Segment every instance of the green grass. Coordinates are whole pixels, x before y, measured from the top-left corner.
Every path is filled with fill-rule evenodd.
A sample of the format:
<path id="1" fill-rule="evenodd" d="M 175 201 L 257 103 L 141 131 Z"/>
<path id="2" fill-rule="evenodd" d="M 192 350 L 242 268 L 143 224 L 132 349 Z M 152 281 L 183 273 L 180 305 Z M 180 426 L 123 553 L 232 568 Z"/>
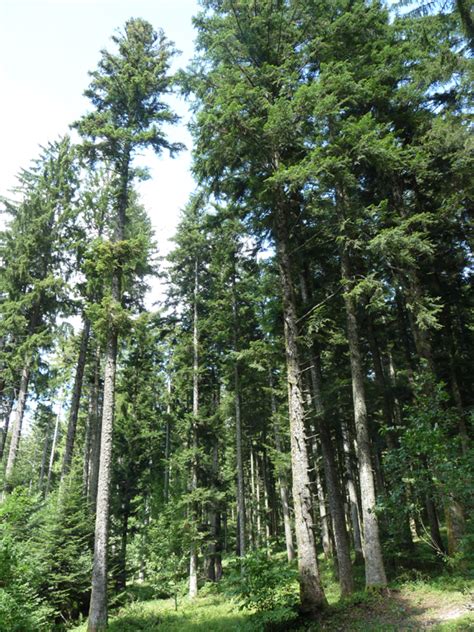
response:
<path id="1" fill-rule="evenodd" d="M 341 601 L 338 586 L 333 574 L 332 565 L 321 559 L 320 570 L 329 605 L 318 621 L 285 623 L 279 611 L 271 611 L 264 617 L 255 615 L 252 611 L 242 610 L 232 598 L 228 577 L 220 585 L 207 584 L 203 587 L 197 599 L 180 598 L 176 613 L 173 599 L 155 599 L 152 587 L 142 584 L 132 585 L 126 592 L 132 602 L 111 613 L 109 632 L 321 632 L 327 631 L 362 632 L 416 632 L 421 629 L 428 629 L 437 632 L 461 632 L 474 631 L 474 612 L 469 612 L 466 607 L 474 596 L 474 580 L 425 567 L 414 570 L 400 567 L 391 582 L 391 591 L 389 595 L 369 594 L 364 591 L 364 570 L 361 564 L 354 568 L 356 592 L 348 599 Z M 73 632 L 86 632 L 86 624 L 75 628 Z M 286 564 L 283 555 L 280 563 Z"/>
<path id="2" fill-rule="evenodd" d="M 109 632 L 224 632 L 233 631 L 252 632 L 257 630 L 251 622 L 251 613 L 239 610 L 237 605 L 219 595 L 206 595 L 191 602 L 187 599 L 180 600 L 177 613 L 174 609 L 174 600 L 172 599 L 137 602 L 123 608 L 116 615 L 111 617 L 109 625 Z M 75 632 L 86 632 L 86 624 L 73 630 Z"/>
<path id="3" fill-rule="evenodd" d="M 435 623 L 436 615 L 455 607 L 466 601 L 464 593 L 451 591 L 443 597 L 440 586 L 430 590 L 428 585 L 409 585 L 388 597 L 358 593 L 346 602 L 330 606 L 327 612 L 320 621 L 293 628 L 284 624 L 271 626 L 267 630 L 297 630 L 301 632 L 317 632 L 343 630 L 347 632 L 384 632 L 415 631 L 426 628 L 438 632 L 466 632 L 474 629 L 474 613 L 462 613 L 454 619 L 439 623 Z M 181 600 L 176 613 L 172 599 L 135 602 L 123 608 L 110 619 L 109 632 L 264 632 L 263 623 L 250 612 L 240 610 L 237 604 L 220 594 L 207 594 L 191 602 L 186 598 Z M 86 624 L 74 629 L 74 632 L 86 632 Z"/>

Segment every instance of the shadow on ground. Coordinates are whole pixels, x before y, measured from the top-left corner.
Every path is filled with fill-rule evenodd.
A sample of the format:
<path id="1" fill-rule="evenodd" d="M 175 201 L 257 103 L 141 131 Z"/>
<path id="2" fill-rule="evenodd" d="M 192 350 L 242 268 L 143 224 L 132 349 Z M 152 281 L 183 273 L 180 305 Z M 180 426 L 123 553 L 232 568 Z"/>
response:
<path id="1" fill-rule="evenodd" d="M 329 609 L 320 622 L 314 624 L 306 628 L 314 632 L 324 631 L 359 632 L 413 632 L 423 630 L 474 630 L 474 619 L 466 620 L 469 615 L 467 605 L 458 599 L 454 599 L 448 595 L 437 602 L 426 598 L 419 598 L 419 603 L 409 594 L 399 591 L 394 591 L 388 596 L 374 596 L 350 607 L 342 608 L 337 606 Z M 460 620 L 458 625 L 455 620 Z"/>

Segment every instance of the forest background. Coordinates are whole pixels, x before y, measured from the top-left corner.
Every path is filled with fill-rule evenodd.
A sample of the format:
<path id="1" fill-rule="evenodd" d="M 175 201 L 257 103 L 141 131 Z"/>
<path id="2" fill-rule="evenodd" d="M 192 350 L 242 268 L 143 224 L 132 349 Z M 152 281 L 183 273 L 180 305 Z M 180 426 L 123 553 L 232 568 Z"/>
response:
<path id="1" fill-rule="evenodd" d="M 0 515 L 0 627 L 14 631 L 69 628 L 85 618 L 88 632 L 121 627 L 117 608 L 144 596 L 171 600 L 177 613 L 183 597 L 192 610 L 212 596 L 211 606 L 228 608 L 217 629 L 324 629 L 331 626 L 358 629 L 357 603 L 385 613 L 399 603 L 393 592 L 416 580 L 453 592 L 453 603 L 468 609 L 473 567 L 472 330 L 472 102 L 474 30 L 472 7 L 462 0 L 402 7 L 358 0 L 233 1 L 205 0 L 194 10 L 195 45 L 183 65 L 168 34 L 144 18 L 127 18 L 90 65 L 84 102 L 73 102 L 69 132 L 47 141 L 17 175 L 17 188 L 2 197 L 4 228 L 0 234 L 0 456 L 2 460 Z M 69 17 L 78 33 L 87 13 L 78 3 L 29 3 L 29 20 L 43 20 L 42 43 L 60 29 L 47 15 Z M 56 85 L 83 71 L 83 59 L 54 56 Z M 91 36 L 127 7 L 123 4 L 93 3 L 107 18 L 92 22 Z M 6 45 L 32 73 L 41 56 L 25 55 L 6 29 Z M 27 122 L 19 137 L 34 123 L 34 96 L 15 113 Z M 162 615 L 145 615 L 135 625 L 164 630 Z M 44 122 L 70 114 L 57 98 Z M 192 164 L 183 144 L 187 120 L 193 143 Z M 155 237 L 166 238 L 180 207 L 171 247 Z M 17 10 L 8 1 L 1 8 L 11 20 Z M 410 606 L 406 625 L 418 625 L 412 602 Z M 10 139 L 14 119 L 5 117 Z M 237 618 L 237 603 L 248 613 Z M 7 64 L 4 80 L 13 81 Z"/>

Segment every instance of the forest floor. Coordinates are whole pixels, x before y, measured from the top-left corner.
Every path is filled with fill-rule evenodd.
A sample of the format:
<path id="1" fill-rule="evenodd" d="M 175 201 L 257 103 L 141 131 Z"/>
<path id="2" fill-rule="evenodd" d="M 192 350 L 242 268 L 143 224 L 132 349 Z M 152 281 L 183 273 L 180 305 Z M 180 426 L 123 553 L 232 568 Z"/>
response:
<path id="1" fill-rule="evenodd" d="M 138 601 L 124 607 L 110 620 L 109 632 L 284 632 L 288 631 L 309 632 L 331 631 L 350 632 L 402 632 L 428 630 L 442 632 L 474 630 L 474 583 L 465 581 L 461 583 L 439 578 L 433 582 L 424 580 L 401 583 L 392 588 L 388 596 L 370 595 L 358 593 L 347 602 L 332 603 L 318 622 L 269 623 L 265 624 L 251 611 L 239 609 L 239 605 L 221 593 L 207 594 L 191 602 L 186 598 L 180 599 L 177 612 L 173 599 Z M 86 627 L 78 627 L 74 632 L 83 632 Z"/>

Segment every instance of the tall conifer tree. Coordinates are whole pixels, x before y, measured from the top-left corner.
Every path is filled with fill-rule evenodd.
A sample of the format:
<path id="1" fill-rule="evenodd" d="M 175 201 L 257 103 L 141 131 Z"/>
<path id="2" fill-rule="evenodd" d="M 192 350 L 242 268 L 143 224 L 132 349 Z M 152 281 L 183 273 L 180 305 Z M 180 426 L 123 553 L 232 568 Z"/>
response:
<path id="1" fill-rule="evenodd" d="M 168 142 L 162 128 L 164 123 L 176 123 L 177 117 L 161 98 L 170 91 L 169 63 L 174 51 L 162 32 L 155 32 L 149 23 L 140 19 L 130 19 L 125 25 L 124 30 L 111 38 L 117 49 L 114 53 L 103 50 L 97 70 L 91 73 L 92 81 L 85 94 L 96 108 L 74 124 L 83 138 L 84 151 L 93 159 L 100 159 L 110 164 L 113 174 L 113 206 L 115 213 L 110 253 L 112 268 L 108 301 L 105 306 L 108 329 L 106 347 L 100 465 L 97 500 L 94 563 L 88 632 L 104 630 L 107 624 L 107 554 L 115 383 L 120 314 L 123 308 L 122 269 L 127 259 L 126 226 L 132 181 L 139 175 L 132 167 L 133 156 L 140 148 L 151 147 L 157 154 L 166 148 L 172 153 L 180 149 L 179 145 Z"/>

